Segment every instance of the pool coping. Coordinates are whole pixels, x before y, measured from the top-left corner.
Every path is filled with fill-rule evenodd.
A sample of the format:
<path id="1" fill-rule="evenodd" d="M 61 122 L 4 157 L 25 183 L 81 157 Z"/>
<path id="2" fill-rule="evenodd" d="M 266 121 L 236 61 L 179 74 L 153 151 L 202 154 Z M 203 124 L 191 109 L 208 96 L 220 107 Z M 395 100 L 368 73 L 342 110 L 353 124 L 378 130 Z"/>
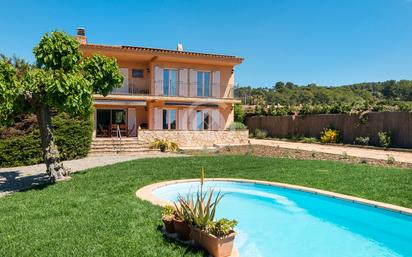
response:
<path id="1" fill-rule="evenodd" d="M 207 181 L 234 182 L 257 184 L 268 185 L 275 186 L 280 188 L 291 189 L 315 194 L 316 195 L 321 195 L 326 196 L 337 199 L 348 201 L 354 203 L 363 204 L 371 207 L 383 209 L 397 213 L 403 214 L 407 215 L 412 216 L 412 209 L 410 208 L 395 205 L 371 200 L 367 199 L 333 192 L 324 190 L 301 186 L 283 183 L 266 181 L 258 180 L 240 179 L 234 178 L 208 178 L 204 180 Z M 148 185 L 141 188 L 137 190 L 135 194 L 139 198 L 150 202 L 153 204 L 161 206 L 170 205 L 174 205 L 170 201 L 158 198 L 153 194 L 153 191 L 161 187 L 169 185 L 182 183 L 195 182 L 199 181 L 199 179 L 183 179 L 181 180 L 176 180 L 164 181 Z"/>

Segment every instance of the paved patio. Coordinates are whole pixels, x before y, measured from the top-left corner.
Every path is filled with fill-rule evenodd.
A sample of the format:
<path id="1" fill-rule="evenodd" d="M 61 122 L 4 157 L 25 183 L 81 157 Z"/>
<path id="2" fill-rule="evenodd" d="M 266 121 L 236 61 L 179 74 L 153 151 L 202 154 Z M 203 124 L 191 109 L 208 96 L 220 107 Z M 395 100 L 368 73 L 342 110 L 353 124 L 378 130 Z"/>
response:
<path id="1" fill-rule="evenodd" d="M 396 161 L 408 163 L 412 163 L 412 152 L 374 149 L 363 148 L 357 147 L 343 146 L 315 144 L 294 142 L 274 140 L 250 139 L 251 144 L 273 146 L 282 148 L 293 149 L 297 149 L 307 151 L 311 151 L 325 153 L 335 154 L 339 155 L 346 151 L 347 155 L 362 158 L 366 158 L 382 160 L 387 160 L 389 156 L 394 157 Z"/>
<path id="2" fill-rule="evenodd" d="M 37 164 L 39 165 L 5 168 L 0 168 L 0 197 L 14 192 L 45 183 L 48 180 L 45 172 L 46 168 L 45 164 Z M 81 159 L 66 161 L 63 162 L 64 166 L 68 168 L 73 172 L 75 172 L 91 168 L 102 166 L 138 159 L 144 158 L 167 157 L 171 157 L 182 156 L 182 154 L 165 153 L 155 152 L 148 153 L 142 153 L 130 155 L 108 155 L 88 157 Z"/>

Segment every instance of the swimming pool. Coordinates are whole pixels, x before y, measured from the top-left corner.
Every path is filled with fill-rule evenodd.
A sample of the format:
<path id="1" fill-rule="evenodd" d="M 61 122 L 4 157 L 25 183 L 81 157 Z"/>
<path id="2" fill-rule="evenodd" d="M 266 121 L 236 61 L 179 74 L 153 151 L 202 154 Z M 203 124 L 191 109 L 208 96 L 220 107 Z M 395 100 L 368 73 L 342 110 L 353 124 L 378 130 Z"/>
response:
<path id="1" fill-rule="evenodd" d="M 239 224 L 236 229 L 238 233 L 235 243 L 241 257 L 278 256 L 286 257 L 303 256 L 329 257 L 333 256 L 342 257 L 355 257 L 412 256 L 412 216 L 382 209 L 316 194 L 264 184 L 226 181 L 206 181 L 204 187 L 227 193 L 219 205 L 217 217 L 224 217 L 238 220 Z M 171 201 L 176 200 L 178 194 L 185 194 L 192 193 L 197 190 L 200 182 L 184 182 L 171 184 L 157 188 L 152 193 L 158 198 Z"/>

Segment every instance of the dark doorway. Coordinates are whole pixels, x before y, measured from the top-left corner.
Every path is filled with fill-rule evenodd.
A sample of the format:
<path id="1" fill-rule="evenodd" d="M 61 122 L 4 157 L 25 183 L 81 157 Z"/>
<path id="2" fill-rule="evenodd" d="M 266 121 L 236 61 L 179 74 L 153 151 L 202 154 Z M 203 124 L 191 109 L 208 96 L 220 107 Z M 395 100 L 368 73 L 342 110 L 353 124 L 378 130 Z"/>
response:
<path id="1" fill-rule="evenodd" d="M 96 109 L 96 137 L 109 137 L 113 136 L 115 137 L 119 135 L 123 136 L 127 135 L 126 112 L 126 110 L 116 109 Z"/>

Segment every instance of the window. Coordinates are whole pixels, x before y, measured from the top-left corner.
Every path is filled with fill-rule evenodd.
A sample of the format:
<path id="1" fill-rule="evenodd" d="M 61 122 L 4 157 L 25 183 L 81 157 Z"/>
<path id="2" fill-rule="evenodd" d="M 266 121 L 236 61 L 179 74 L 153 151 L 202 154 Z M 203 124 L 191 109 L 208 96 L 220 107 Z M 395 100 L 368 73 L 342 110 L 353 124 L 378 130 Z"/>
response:
<path id="1" fill-rule="evenodd" d="M 203 111 L 200 110 L 196 112 L 196 128 L 199 130 L 208 130 L 209 128 L 210 120 L 210 116 L 208 111 L 207 110 L 203 110 Z"/>
<path id="2" fill-rule="evenodd" d="M 206 96 L 210 96 L 210 72 L 198 71 L 197 74 L 197 96 L 206 97 Z"/>
<path id="3" fill-rule="evenodd" d="M 132 69 L 132 77 L 135 78 L 142 78 L 144 77 L 144 73 L 142 69 Z"/>
<path id="4" fill-rule="evenodd" d="M 176 129 L 176 110 L 172 109 L 164 109 L 163 112 L 163 129 L 169 130 L 173 130 Z"/>
<path id="5" fill-rule="evenodd" d="M 177 87 L 178 75 L 177 70 L 173 69 L 164 69 L 163 72 L 163 94 L 166 96 L 176 96 L 177 94 Z"/>

